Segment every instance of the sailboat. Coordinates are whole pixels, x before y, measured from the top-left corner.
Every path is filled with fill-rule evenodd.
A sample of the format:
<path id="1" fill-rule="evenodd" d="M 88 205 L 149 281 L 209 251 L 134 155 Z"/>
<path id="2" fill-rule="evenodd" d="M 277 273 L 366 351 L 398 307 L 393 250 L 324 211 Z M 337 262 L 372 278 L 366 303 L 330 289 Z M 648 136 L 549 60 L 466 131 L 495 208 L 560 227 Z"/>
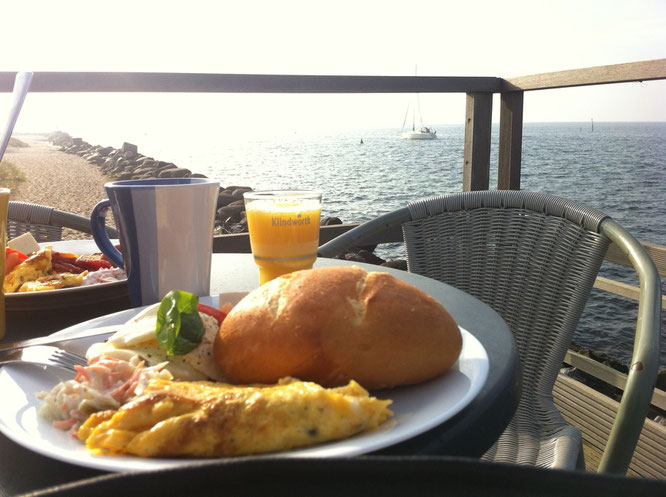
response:
<path id="1" fill-rule="evenodd" d="M 431 128 L 423 126 L 417 130 L 415 129 L 401 133 L 401 138 L 411 140 L 431 140 L 437 138 L 436 131 L 431 130 Z"/>
<path id="2" fill-rule="evenodd" d="M 418 140 L 431 140 L 437 138 L 436 132 L 429 127 L 424 125 L 422 119 L 420 109 L 420 102 L 418 94 L 416 96 L 416 105 L 412 112 L 412 129 L 405 132 L 405 126 L 409 112 L 409 106 L 408 106 L 403 123 L 401 134 L 401 139 Z M 420 123 L 420 126 L 417 130 L 416 126 L 417 118 Z"/>

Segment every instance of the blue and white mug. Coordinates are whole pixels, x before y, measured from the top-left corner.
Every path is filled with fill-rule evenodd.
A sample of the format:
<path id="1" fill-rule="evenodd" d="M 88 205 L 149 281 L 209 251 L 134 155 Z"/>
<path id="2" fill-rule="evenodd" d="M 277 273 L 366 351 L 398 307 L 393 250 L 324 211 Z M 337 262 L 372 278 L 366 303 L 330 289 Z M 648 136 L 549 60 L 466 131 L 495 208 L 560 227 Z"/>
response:
<path id="1" fill-rule="evenodd" d="M 118 267 L 123 267 L 127 274 L 130 301 L 134 307 L 152 304 L 159 301 L 170 291 L 174 289 L 190 292 L 200 296 L 209 296 L 213 233 L 219 186 L 219 182 L 203 178 L 171 178 L 119 181 L 104 184 L 109 199 L 98 202 L 91 214 L 91 228 L 94 240 L 102 253 Z M 119 234 L 121 253 L 113 245 L 105 232 L 105 217 L 111 207 Z"/>

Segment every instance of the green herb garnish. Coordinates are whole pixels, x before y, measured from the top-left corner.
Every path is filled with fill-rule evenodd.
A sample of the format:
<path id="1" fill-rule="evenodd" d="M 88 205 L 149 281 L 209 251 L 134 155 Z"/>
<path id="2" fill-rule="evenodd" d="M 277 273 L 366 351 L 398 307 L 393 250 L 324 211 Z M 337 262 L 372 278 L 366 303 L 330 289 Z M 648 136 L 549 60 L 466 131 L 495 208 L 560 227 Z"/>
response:
<path id="1" fill-rule="evenodd" d="M 162 300 L 158 310 L 157 317 L 156 335 L 159 345 L 170 355 L 185 355 L 198 346 L 204 334 L 204 326 L 198 311 L 198 297 L 191 293 L 172 289 Z"/>

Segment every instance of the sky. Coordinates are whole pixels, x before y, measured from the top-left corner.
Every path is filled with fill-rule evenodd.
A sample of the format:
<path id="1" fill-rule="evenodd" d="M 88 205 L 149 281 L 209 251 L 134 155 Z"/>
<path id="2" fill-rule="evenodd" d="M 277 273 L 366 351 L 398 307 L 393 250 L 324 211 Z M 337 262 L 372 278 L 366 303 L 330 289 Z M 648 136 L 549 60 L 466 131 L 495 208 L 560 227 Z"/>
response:
<path id="1" fill-rule="evenodd" d="M 109 2 L 32 0 L 28 2 L 3 2 L 3 25 L 0 31 L 0 71 L 129 71 L 287 74 L 413 75 L 416 66 L 419 76 L 486 76 L 509 77 L 666 57 L 666 0 L 568 0 L 544 2 L 522 0 L 396 1 L 212 1 L 194 0 L 182 1 L 120 0 Z M 229 126 L 289 123 L 312 126 L 399 127 L 412 95 L 179 95 L 169 99 L 169 111 L 164 111 L 164 99 L 156 96 L 101 94 L 92 95 L 30 94 L 16 131 L 38 131 L 88 119 L 91 106 L 113 119 L 132 109 L 138 114 L 161 113 L 173 119 L 205 115 Z M 528 122 L 585 121 L 666 121 L 666 81 L 526 92 L 524 118 Z M 463 94 L 433 95 L 421 95 L 423 118 L 429 123 L 463 123 L 465 99 Z M 8 94 L 0 94 L 0 112 L 9 106 Z M 495 95 L 493 121 L 499 120 L 499 95 Z"/>

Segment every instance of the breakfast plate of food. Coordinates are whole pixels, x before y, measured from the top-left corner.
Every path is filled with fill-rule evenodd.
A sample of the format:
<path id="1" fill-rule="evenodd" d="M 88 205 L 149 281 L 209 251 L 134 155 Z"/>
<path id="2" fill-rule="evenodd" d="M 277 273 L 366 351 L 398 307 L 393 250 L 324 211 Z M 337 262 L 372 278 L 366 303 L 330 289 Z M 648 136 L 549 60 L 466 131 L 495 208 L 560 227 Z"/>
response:
<path id="1" fill-rule="evenodd" d="M 9 241 L 5 253 L 5 276 L 3 282 L 5 298 L 7 328 L 9 337 L 24 338 L 43 335 L 88 319 L 130 307 L 126 275 L 122 269 L 115 267 L 103 257 L 93 240 L 70 240 L 36 244 L 30 233 Z M 61 323 L 58 328 L 55 323 Z"/>
<path id="2" fill-rule="evenodd" d="M 126 276 L 124 270 L 115 266 L 104 256 L 99 251 L 93 240 L 74 240 L 42 243 L 38 244 L 29 232 L 9 241 L 5 251 L 5 273 L 3 283 L 3 290 L 7 298 L 25 297 L 31 295 L 48 296 L 56 292 L 67 291 L 68 293 L 88 290 L 98 285 L 111 284 L 116 285 L 125 284 Z"/>
<path id="3" fill-rule="evenodd" d="M 0 367 L 0 388 L 5 399 L 0 415 L 0 431 L 19 444 L 48 457 L 78 465 L 109 471 L 147 470 L 176 467 L 212 459 L 266 454 L 283 457 L 343 457 L 370 453 L 415 437 L 445 422 L 469 404 L 482 389 L 488 374 L 488 354 L 472 333 L 458 326 L 442 306 L 423 292 L 384 273 L 371 273 L 349 266 L 345 268 L 322 268 L 299 272 L 272 281 L 247 294 L 230 294 L 198 298 L 185 292 L 171 291 L 161 303 L 145 308 L 122 311 L 72 326 L 55 334 L 68 340 L 68 350 L 85 354 L 89 362 L 74 372 L 25 364 Z M 74 338 L 92 328 L 118 325 L 118 331 L 108 336 Z"/>

